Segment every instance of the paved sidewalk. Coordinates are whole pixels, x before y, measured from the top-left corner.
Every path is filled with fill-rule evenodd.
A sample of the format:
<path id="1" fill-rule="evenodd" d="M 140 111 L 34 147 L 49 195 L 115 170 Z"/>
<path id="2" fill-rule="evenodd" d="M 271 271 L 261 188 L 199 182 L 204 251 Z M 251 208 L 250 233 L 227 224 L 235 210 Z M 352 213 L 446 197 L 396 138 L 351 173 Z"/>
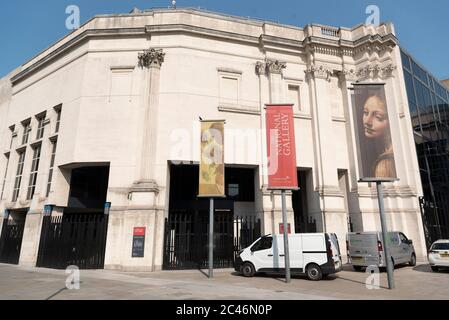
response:
<path id="1" fill-rule="evenodd" d="M 245 300 L 271 300 L 368 299 L 449 299 L 449 272 L 432 273 L 428 265 L 419 265 L 415 268 L 403 267 L 395 270 L 396 289 L 392 291 L 386 289 L 370 290 L 366 288 L 365 282 L 368 275 L 362 272 L 355 272 L 348 266 L 345 270 L 320 282 L 311 282 L 302 277 L 294 277 L 289 285 L 282 278 L 271 276 L 262 276 L 251 278 L 244 278 L 230 269 L 214 270 L 214 279 L 208 279 L 205 270 L 175 271 L 165 271 L 150 273 L 128 273 L 108 270 L 80 271 L 80 290 L 68 290 L 65 285 L 67 276 L 64 270 L 55 270 L 23 267 L 0 264 L 0 299 L 65 300 L 77 299 L 86 300 L 109 299 L 115 300 L 132 299 L 168 300 L 175 299 L 185 300 L 200 299 Z M 386 286 L 386 273 L 381 273 L 381 286 Z"/>

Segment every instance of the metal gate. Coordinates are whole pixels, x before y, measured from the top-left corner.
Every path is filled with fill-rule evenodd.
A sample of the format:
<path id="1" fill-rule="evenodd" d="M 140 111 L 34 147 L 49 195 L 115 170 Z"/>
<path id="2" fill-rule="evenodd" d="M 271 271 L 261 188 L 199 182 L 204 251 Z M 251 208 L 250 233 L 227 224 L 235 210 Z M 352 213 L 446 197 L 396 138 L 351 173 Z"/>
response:
<path id="1" fill-rule="evenodd" d="M 19 264 L 20 253 L 22 244 L 22 240 L 24 231 L 25 221 L 26 215 L 24 214 L 24 219 L 11 219 L 7 217 L 4 218 L 0 240 L 0 263 L 15 264 Z"/>
<path id="2" fill-rule="evenodd" d="M 108 214 L 100 213 L 66 213 L 60 216 L 44 216 L 37 263 L 37 267 L 64 269 L 70 265 L 74 265 L 81 269 L 100 269 L 104 268 L 104 260 L 108 220 Z"/>
<path id="3" fill-rule="evenodd" d="M 209 216 L 207 211 L 191 210 L 178 210 L 170 212 L 169 218 L 165 220 L 165 235 L 163 268 L 166 270 L 174 270 L 208 268 L 208 240 Z M 260 236 L 260 221 L 253 218 L 244 217 L 234 218 L 233 212 L 229 210 L 216 210 L 214 216 L 214 268 L 228 268 L 233 267 L 236 253 L 242 248 L 250 244 Z"/>

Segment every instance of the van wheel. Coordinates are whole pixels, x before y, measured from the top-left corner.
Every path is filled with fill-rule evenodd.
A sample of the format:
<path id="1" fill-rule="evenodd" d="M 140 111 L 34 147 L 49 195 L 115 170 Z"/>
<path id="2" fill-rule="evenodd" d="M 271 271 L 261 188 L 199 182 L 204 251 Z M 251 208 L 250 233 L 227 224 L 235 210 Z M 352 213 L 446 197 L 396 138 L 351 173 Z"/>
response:
<path id="1" fill-rule="evenodd" d="M 413 253 L 411 257 L 411 261 L 410 259 L 409 265 L 413 267 L 416 266 L 416 255 Z"/>
<path id="2" fill-rule="evenodd" d="M 318 265 L 314 264 L 310 264 L 307 268 L 306 274 L 308 279 L 314 281 L 318 281 L 322 279 L 323 278 L 323 274 L 321 269 Z"/>
<path id="3" fill-rule="evenodd" d="M 255 271 L 254 267 L 251 263 L 247 262 L 243 264 L 242 269 L 242 273 L 244 277 L 253 277 L 255 275 Z"/>
<path id="4" fill-rule="evenodd" d="M 362 266 L 353 266 L 353 268 L 354 270 L 359 272 L 362 271 Z"/>
<path id="5" fill-rule="evenodd" d="M 431 270 L 434 272 L 438 272 L 439 270 L 439 268 L 435 266 L 431 266 Z"/>

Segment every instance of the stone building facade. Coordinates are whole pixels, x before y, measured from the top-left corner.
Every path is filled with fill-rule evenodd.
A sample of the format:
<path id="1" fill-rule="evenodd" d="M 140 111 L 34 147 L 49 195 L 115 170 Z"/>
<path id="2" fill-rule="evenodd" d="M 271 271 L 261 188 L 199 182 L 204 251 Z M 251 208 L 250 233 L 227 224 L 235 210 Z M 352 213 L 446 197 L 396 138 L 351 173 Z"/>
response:
<path id="1" fill-rule="evenodd" d="M 248 201 L 233 201 L 233 215 L 252 215 L 261 220 L 261 234 L 277 233 L 281 218 L 281 196 L 267 190 L 264 105 L 268 103 L 294 103 L 298 169 L 302 190 L 300 209 L 308 221 L 316 221 L 316 231 L 336 232 L 344 255 L 346 232 L 379 230 L 380 226 L 375 186 L 358 182 L 355 138 L 352 108 L 352 82 L 385 82 L 399 181 L 385 185 L 387 216 L 390 229 L 402 231 L 414 241 L 419 260 L 425 259 L 426 251 L 418 198 L 422 192 L 398 43 L 392 23 L 376 27 L 361 25 L 351 28 L 337 28 L 314 24 L 300 28 L 190 9 L 162 10 L 158 9 L 128 14 L 97 16 L 24 64 L 0 81 L 0 186 L 2 190 L 0 209 L 10 221 L 16 213 L 26 212 L 19 264 L 36 266 L 43 237 L 41 233 L 45 215 L 66 215 L 76 204 L 77 195 L 72 192 L 71 178 L 74 171 L 84 167 L 108 167 L 106 202 L 109 214 L 103 267 L 110 269 L 151 271 L 163 269 L 170 208 L 170 190 L 184 180 L 171 177 L 174 168 L 183 165 L 197 165 L 199 161 L 199 119 L 226 119 L 225 160 L 227 168 L 244 168 L 253 172 L 253 198 Z M 135 227 L 145 227 L 144 257 L 133 257 L 133 231 Z M 302 232 L 295 221 L 294 198 L 289 194 L 288 215 L 293 231 Z"/>

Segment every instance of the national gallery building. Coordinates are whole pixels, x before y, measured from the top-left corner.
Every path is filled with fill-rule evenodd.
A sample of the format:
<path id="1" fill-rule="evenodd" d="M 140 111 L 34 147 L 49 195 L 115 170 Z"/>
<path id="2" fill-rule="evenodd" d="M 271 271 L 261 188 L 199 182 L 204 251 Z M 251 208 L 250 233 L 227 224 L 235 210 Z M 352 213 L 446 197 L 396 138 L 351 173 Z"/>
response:
<path id="1" fill-rule="evenodd" d="M 359 182 L 354 108 L 364 108 L 354 105 L 353 83 L 384 83 L 398 181 L 383 184 L 388 228 L 403 233 L 413 240 L 418 260 L 425 260 L 426 248 L 419 199 L 423 194 L 399 45 L 392 24 L 382 24 L 378 27 L 361 25 L 350 28 L 310 24 L 303 28 L 191 9 L 153 9 L 145 11 L 134 10 L 128 14 L 96 16 L 0 80 L 0 214 L 0 262 L 30 266 L 60 268 L 76 265 L 84 269 L 114 269 L 128 271 L 146 271 L 192 269 L 207 266 L 209 200 L 198 197 L 200 150 L 200 119 L 225 120 L 224 156 L 226 198 L 215 199 L 214 268 L 231 268 L 237 251 L 250 244 L 261 235 L 281 233 L 281 194 L 268 190 L 265 104 L 293 104 L 299 190 L 287 193 L 288 220 L 291 233 L 330 232 L 338 234 L 342 255 L 346 255 L 346 233 L 353 231 L 380 231 L 380 220 L 375 183 Z"/>

